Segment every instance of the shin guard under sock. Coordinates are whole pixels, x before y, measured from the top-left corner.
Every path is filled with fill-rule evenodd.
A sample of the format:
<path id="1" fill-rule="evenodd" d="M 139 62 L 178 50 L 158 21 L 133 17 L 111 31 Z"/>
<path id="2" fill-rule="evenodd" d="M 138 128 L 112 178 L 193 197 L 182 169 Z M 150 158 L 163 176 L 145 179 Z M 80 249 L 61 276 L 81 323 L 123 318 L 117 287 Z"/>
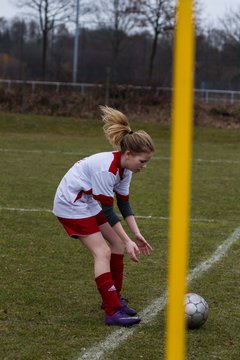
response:
<path id="1" fill-rule="evenodd" d="M 110 272 L 108 272 L 102 274 L 95 279 L 98 290 L 102 298 L 102 299 L 104 306 L 105 312 L 109 315 L 113 315 L 121 306 L 119 299 L 119 297 Z"/>
<path id="2" fill-rule="evenodd" d="M 114 280 L 114 284 L 119 295 L 121 293 L 123 281 L 123 275 L 124 263 L 123 258 L 124 260 L 124 255 L 122 254 L 111 254 L 110 266 L 113 282 Z"/>

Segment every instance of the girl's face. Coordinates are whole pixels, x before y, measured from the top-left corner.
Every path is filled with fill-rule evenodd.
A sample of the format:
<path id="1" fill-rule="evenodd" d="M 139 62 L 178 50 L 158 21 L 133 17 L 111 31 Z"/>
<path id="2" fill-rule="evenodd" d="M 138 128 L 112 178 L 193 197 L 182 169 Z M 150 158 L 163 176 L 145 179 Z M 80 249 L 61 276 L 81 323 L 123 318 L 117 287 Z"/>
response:
<path id="1" fill-rule="evenodd" d="M 133 154 L 129 151 L 127 151 L 123 154 L 122 163 L 122 167 L 128 169 L 134 173 L 140 172 L 142 169 L 146 168 L 147 164 L 147 162 L 151 159 L 152 155 L 152 153 L 143 152 L 138 154 Z"/>

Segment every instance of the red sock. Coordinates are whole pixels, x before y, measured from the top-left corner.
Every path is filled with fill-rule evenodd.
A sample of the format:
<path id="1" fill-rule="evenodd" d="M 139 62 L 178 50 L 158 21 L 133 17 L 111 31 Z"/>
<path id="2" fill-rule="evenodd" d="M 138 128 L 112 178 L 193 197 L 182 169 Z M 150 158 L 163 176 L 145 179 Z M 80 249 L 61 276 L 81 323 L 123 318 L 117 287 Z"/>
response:
<path id="1" fill-rule="evenodd" d="M 97 287 L 101 295 L 104 306 L 105 312 L 109 315 L 113 315 L 121 306 L 117 292 L 110 272 L 108 272 L 102 274 L 95 279 Z"/>
<path id="2" fill-rule="evenodd" d="M 124 264 L 123 260 L 124 256 L 123 254 L 111 254 L 110 268 L 111 270 L 112 278 L 114 282 L 116 289 L 119 295 L 121 293 L 123 280 L 123 274 Z"/>

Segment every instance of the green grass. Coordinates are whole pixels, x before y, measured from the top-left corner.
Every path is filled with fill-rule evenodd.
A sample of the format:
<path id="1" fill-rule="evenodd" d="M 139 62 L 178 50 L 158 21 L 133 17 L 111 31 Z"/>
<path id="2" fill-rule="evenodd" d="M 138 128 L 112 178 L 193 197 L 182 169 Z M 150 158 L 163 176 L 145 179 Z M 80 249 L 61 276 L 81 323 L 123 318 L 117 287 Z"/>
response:
<path id="1" fill-rule="evenodd" d="M 0 207 L 1 221 L 0 252 L 0 330 L 1 336 L 0 359 L 76 359 L 83 350 L 104 339 L 116 329 L 104 326 L 104 313 L 99 309 L 100 299 L 95 287 L 91 255 L 77 241 L 69 239 L 52 214 L 48 212 L 31 212 L 10 211 L 3 208 L 51 209 L 56 187 L 64 174 L 74 162 L 81 157 L 92 153 L 112 149 L 103 136 L 100 120 L 48 117 L 30 115 L 0 114 L 1 169 L 0 186 L 1 190 Z M 240 210 L 239 194 L 240 130 L 196 128 L 194 134 L 194 155 L 192 181 L 192 201 L 191 218 L 198 221 L 191 221 L 190 252 L 189 264 L 190 270 L 209 257 L 224 240 L 239 226 Z M 189 290 L 201 294 L 208 301 L 210 312 L 208 321 L 200 330 L 187 332 L 187 360 L 225 359 L 238 360 L 240 351 L 239 319 L 240 315 L 239 297 L 240 249 L 238 241 L 220 262 L 216 264 L 206 273 L 191 283 Z M 152 219 L 138 219 L 139 226 L 155 249 L 150 257 L 141 259 L 137 265 L 126 259 L 124 295 L 130 298 L 132 306 L 140 311 L 165 292 L 167 279 L 168 220 Z M 133 177 L 131 189 L 131 201 L 135 214 L 168 217 L 169 189 L 170 132 L 168 127 L 155 124 L 134 124 L 133 129 L 143 128 L 153 136 L 158 150 L 144 172 Z M 137 359 L 164 359 L 165 311 L 161 311 L 151 324 L 138 326 L 133 335 L 113 352 L 104 355 L 104 360 Z M 225 160 L 225 162 L 212 162 L 208 160 Z"/>

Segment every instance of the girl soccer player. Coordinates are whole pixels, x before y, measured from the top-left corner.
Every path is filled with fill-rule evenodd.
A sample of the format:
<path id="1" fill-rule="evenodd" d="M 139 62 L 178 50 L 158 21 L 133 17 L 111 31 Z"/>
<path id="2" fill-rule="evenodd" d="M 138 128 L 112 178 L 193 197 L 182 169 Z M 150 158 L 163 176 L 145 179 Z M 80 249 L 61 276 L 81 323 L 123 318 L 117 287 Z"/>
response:
<path id="1" fill-rule="evenodd" d="M 129 190 L 132 173 L 140 172 L 144 168 L 154 152 L 154 145 L 150 136 L 145 132 L 141 130 L 135 132 L 131 131 L 128 120 L 124 114 L 112 108 L 101 106 L 102 116 L 104 124 L 103 129 L 108 140 L 118 151 L 98 153 L 78 161 L 64 176 L 57 189 L 54 201 L 53 212 L 65 229 L 70 237 L 80 239 L 81 243 L 90 251 L 94 259 L 94 271 L 96 284 L 102 299 L 102 307 L 105 311 L 105 324 L 110 325 L 130 326 L 141 322 L 135 310 L 129 307 L 121 296 L 124 263 L 123 262 L 125 249 L 131 260 L 137 262 L 137 255 L 142 254 L 146 256 L 150 254 L 152 250 L 151 246 L 140 232 L 129 202 Z M 125 220 L 128 227 L 133 235 L 134 241 L 125 232 L 113 207 L 115 193 L 119 210 Z"/>

